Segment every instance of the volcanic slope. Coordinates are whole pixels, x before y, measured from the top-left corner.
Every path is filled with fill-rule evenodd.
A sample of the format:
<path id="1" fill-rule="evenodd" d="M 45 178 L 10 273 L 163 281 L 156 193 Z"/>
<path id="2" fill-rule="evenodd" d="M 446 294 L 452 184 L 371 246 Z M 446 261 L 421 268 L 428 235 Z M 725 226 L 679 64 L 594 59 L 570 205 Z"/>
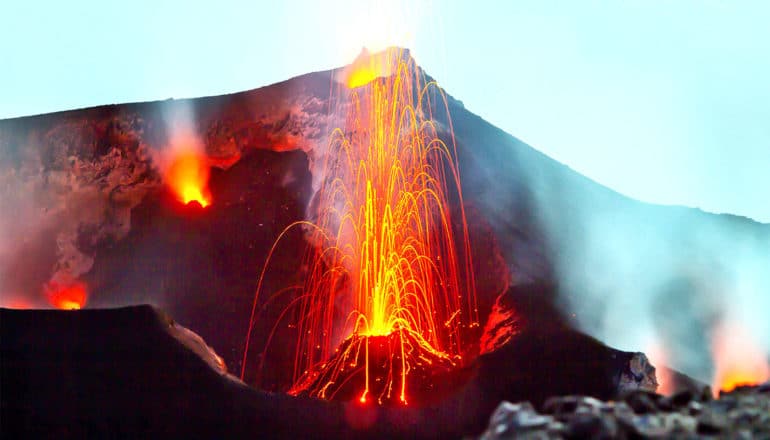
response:
<path id="1" fill-rule="evenodd" d="M 26 239 L 0 241 L 0 290 L 4 307 L 19 296 L 31 307 L 47 306 L 41 287 L 62 271 L 87 283 L 89 290 L 88 306 L 114 306 L 147 302 L 159 305 L 186 326 L 195 330 L 221 354 L 232 371 L 239 371 L 250 306 L 261 268 L 278 233 L 288 224 L 307 217 L 331 131 L 340 121 L 332 110 L 339 104 L 337 70 L 312 73 L 254 90 L 221 96 L 106 106 L 0 121 L 0 194 L 5 215 L 0 217 L 4 235 Z M 705 213 L 696 209 L 642 204 L 591 181 L 490 124 L 447 95 L 457 147 L 462 185 L 470 224 L 480 305 L 487 310 L 508 284 L 558 285 L 559 302 L 571 305 L 571 320 L 606 343 L 615 344 L 606 314 L 608 298 L 634 298 L 628 291 L 642 279 L 659 315 L 676 320 L 669 312 L 705 298 L 716 309 L 711 286 L 729 286 L 736 275 L 725 262 L 766 254 L 770 246 L 770 227 L 745 218 Z M 174 135 L 169 120 L 186 113 L 213 169 L 210 182 L 213 204 L 206 208 L 177 205 L 167 192 L 158 160 Z M 305 239 L 298 231 L 279 252 L 274 270 L 268 272 L 267 290 L 277 291 L 298 282 Z M 288 300 L 266 295 L 257 308 L 266 312 L 248 365 L 256 365 L 270 329 Z M 270 377 L 247 377 L 247 382 L 258 379 L 268 390 L 285 388 L 290 378 L 267 367 Z M 747 268 L 749 276 L 770 284 L 760 265 Z M 275 335 L 277 341 L 290 340 L 296 336 L 288 326 Z M 702 326 L 699 315 L 682 318 Z M 289 362 L 278 354 L 275 364 Z"/>

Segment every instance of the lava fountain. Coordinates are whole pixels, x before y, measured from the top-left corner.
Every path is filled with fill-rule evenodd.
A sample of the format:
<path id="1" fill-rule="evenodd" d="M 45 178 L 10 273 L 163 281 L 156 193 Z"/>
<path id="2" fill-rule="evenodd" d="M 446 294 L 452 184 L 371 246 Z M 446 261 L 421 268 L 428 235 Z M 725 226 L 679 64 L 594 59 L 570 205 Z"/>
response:
<path id="1" fill-rule="evenodd" d="M 462 200 L 457 154 L 445 97 L 434 81 L 426 81 L 411 57 L 402 50 L 393 49 L 354 63 L 343 91 L 349 97 L 344 126 L 332 130 L 323 170 L 325 179 L 315 199 L 316 221 L 298 222 L 288 228 L 305 227 L 314 245 L 307 250 L 305 263 L 308 268 L 300 294 L 286 312 L 298 334 L 294 368 L 294 384 L 288 393 L 330 399 L 407 404 L 414 393 L 416 403 L 433 391 L 436 380 L 458 369 L 473 353 L 479 325 L 467 223 Z M 243 361 L 244 369 L 261 286 L 261 278 L 255 297 Z M 441 126 L 433 116 L 436 108 L 445 112 L 446 124 Z M 439 135 L 445 133 L 446 143 Z"/>
<path id="2" fill-rule="evenodd" d="M 195 202 L 199 203 L 202 207 L 208 207 L 211 203 L 211 194 L 208 189 L 209 171 L 209 167 L 202 154 L 192 151 L 182 151 L 174 155 L 166 172 L 165 178 L 169 187 L 179 201 L 185 204 Z"/>
<path id="3" fill-rule="evenodd" d="M 208 187 L 210 174 L 211 163 L 206 153 L 205 146 L 198 135 L 193 120 L 192 111 L 186 104 L 169 110 L 165 115 L 169 137 L 168 144 L 159 157 L 159 163 L 162 171 L 164 183 L 174 197 L 181 203 L 185 205 L 196 203 L 204 208 L 212 204 L 212 195 Z"/>

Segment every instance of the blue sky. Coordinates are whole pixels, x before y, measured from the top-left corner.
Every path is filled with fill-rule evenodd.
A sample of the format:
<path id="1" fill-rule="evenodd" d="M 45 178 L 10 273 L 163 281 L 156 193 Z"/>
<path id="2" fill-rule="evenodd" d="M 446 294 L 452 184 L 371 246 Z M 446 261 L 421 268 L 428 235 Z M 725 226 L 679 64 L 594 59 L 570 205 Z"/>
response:
<path id="1" fill-rule="evenodd" d="M 653 0 L 581 1 L 368 1 L 337 0 L 329 1 L 105 2 L 80 0 L 65 2 L 1 2 L 0 7 L 0 119 L 101 104 L 221 94 L 259 87 L 312 71 L 327 69 L 350 62 L 363 46 L 408 45 L 420 64 L 469 109 L 540 150 L 597 181 L 630 196 L 649 202 L 695 206 L 713 212 L 732 212 L 770 223 L 770 26 L 770 1 Z"/>

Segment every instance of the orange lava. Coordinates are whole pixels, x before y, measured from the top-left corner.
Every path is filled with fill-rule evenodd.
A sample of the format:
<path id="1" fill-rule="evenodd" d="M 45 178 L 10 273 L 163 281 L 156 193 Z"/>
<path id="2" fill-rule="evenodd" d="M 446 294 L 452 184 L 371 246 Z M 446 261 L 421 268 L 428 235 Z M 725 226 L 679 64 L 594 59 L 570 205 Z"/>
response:
<path id="1" fill-rule="evenodd" d="M 766 354 L 753 339 L 751 333 L 737 323 L 732 322 L 721 325 L 717 328 L 713 338 L 713 351 L 716 370 L 712 387 L 715 392 L 719 390 L 730 391 L 741 385 L 752 385 L 766 381 L 770 378 L 770 366 Z"/>
<path id="2" fill-rule="evenodd" d="M 459 360 L 438 352 L 431 347 L 425 347 L 423 338 L 407 331 L 397 331 L 387 335 L 369 336 L 353 334 L 340 345 L 332 357 L 319 368 L 309 371 L 293 388 L 293 394 L 307 393 L 322 398 L 357 402 L 361 404 L 377 403 L 382 404 L 407 403 L 405 393 L 408 388 L 410 401 L 425 403 L 441 395 L 442 384 L 438 381 L 449 379 Z M 402 368 L 409 368 L 406 372 Z"/>
<path id="3" fill-rule="evenodd" d="M 79 310 L 85 306 L 87 299 L 87 292 L 86 285 L 79 281 L 74 281 L 66 283 L 51 281 L 46 286 L 46 295 L 52 305 L 58 309 L 65 310 Z"/>
<path id="4" fill-rule="evenodd" d="M 20 310 L 29 309 L 33 308 L 33 304 L 28 300 L 22 297 L 9 297 L 11 298 L 2 297 L 0 300 L 0 307 Z"/>
<path id="5" fill-rule="evenodd" d="M 413 60 L 394 48 L 367 60 L 357 60 L 347 82 L 350 102 L 345 126 L 333 130 L 324 169 L 325 182 L 317 195 L 318 207 L 316 222 L 299 222 L 312 231 L 311 242 L 318 244 L 307 253 L 309 272 L 295 307 L 298 344 L 294 370 L 295 384 L 289 394 L 304 394 L 329 399 L 346 378 L 345 368 L 364 368 L 364 377 L 356 398 L 359 402 L 408 402 L 407 375 L 427 358 L 438 359 L 451 365 L 459 364 L 468 342 L 468 330 L 479 326 L 467 224 L 463 207 L 451 121 L 440 138 L 440 128 L 432 121 L 436 103 L 450 121 L 444 95 L 435 83 L 425 83 Z M 353 336 L 357 342 L 383 337 L 396 342 L 389 361 L 373 367 L 368 343 L 336 344 Z M 455 200 L 460 212 L 451 211 L 449 197 Z M 320 376 L 330 378 L 326 383 L 307 379 Z M 356 359 L 352 367 L 339 359 Z M 383 65 L 388 75 L 380 77 Z"/>
<path id="6" fill-rule="evenodd" d="M 489 353 L 497 350 L 509 342 L 520 330 L 519 318 L 513 308 L 504 304 L 502 294 L 496 300 L 488 317 L 479 343 L 480 353 Z"/>
<path id="7" fill-rule="evenodd" d="M 664 395 L 672 395 L 676 390 L 676 384 L 671 369 L 667 366 L 670 357 L 664 346 L 659 341 L 653 341 L 647 348 L 645 352 L 650 362 L 655 368 L 655 373 L 658 384 L 657 393 Z"/>
<path id="8" fill-rule="evenodd" d="M 396 64 L 393 54 L 399 50 L 391 49 L 375 54 L 369 54 L 365 49 L 344 72 L 344 82 L 350 89 L 361 87 L 368 84 L 379 77 L 385 77 L 393 74 L 393 69 Z"/>
<path id="9" fill-rule="evenodd" d="M 205 157 L 201 154 L 191 151 L 184 151 L 175 155 L 172 160 L 166 171 L 165 179 L 168 185 L 179 201 L 185 204 L 196 202 L 205 208 L 211 204 L 212 200 L 211 194 L 208 188 L 210 169 Z"/>
<path id="10" fill-rule="evenodd" d="M 372 66 L 364 65 L 359 66 L 351 72 L 347 82 L 348 87 L 352 88 L 356 88 L 365 85 L 369 83 L 377 77 L 377 72 Z"/>

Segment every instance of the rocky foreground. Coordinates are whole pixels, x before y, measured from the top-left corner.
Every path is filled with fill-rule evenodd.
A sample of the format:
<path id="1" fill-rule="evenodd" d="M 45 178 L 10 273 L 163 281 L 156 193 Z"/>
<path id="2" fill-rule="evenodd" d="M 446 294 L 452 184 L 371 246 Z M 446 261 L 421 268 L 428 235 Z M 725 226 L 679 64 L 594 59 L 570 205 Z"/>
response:
<path id="1" fill-rule="evenodd" d="M 463 380 L 446 390 L 441 400 L 420 405 L 378 406 L 291 396 L 253 388 L 227 373 L 225 363 L 201 337 L 181 326 L 160 309 L 146 305 L 112 309 L 86 309 L 78 311 L 0 309 L 0 438 L 179 438 L 388 439 L 449 439 L 477 436 L 485 429 L 489 416 L 501 401 L 529 400 L 540 409 L 552 395 L 589 395 L 608 400 L 633 390 L 654 389 L 654 371 L 643 354 L 618 351 L 576 331 L 554 325 L 531 325 L 491 352 L 479 356 L 465 371 Z M 534 307 L 524 301 L 513 304 L 528 317 L 539 316 Z"/>
<path id="2" fill-rule="evenodd" d="M 536 411 L 529 402 L 518 403 L 502 402 L 494 412 L 487 429 L 480 438 L 484 440 L 503 439 L 620 438 L 764 438 L 770 438 L 770 381 L 761 385 L 740 387 L 731 392 L 721 393 L 718 399 L 712 399 L 710 393 L 695 394 L 690 391 L 684 391 L 667 397 L 646 391 L 634 391 L 615 401 L 602 401 L 591 397 L 581 396 L 554 397 L 546 401 L 541 412 Z"/>

